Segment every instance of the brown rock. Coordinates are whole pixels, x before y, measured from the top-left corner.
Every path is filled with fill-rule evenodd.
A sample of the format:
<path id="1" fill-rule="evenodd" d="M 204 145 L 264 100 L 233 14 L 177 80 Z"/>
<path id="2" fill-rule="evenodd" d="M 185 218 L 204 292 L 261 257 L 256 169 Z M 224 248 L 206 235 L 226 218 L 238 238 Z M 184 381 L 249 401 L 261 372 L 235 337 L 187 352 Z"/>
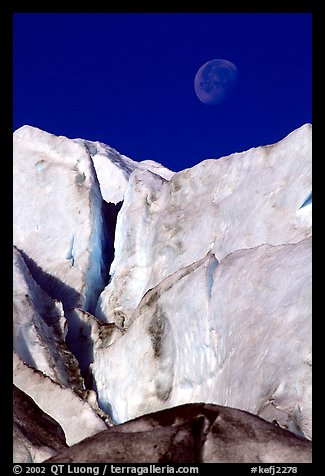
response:
<path id="1" fill-rule="evenodd" d="M 124 463 L 245 463 L 290 463 L 311 462 L 311 442 L 278 427 L 256 416 L 240 410 L 209 404 L 185 404 L 184 405 L 143 416 L 94 435 L 50 458 L 46 462 L 75 463 L 97 463 L 101 462 Z"/>

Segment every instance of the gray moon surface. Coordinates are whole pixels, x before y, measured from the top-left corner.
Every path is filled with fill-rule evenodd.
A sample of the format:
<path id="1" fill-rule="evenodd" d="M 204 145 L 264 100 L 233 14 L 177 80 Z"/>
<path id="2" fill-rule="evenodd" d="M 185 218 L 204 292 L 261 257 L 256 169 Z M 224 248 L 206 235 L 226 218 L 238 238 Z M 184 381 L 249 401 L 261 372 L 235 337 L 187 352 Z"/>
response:
<path id="1" fill-rule="evenodd" d="M 207 62 L 200 67 L 195 76 L 194 85 L 195 92 L 199 100 L 206 105 L 214 105 L 220 103 L 228 98 L 228 97 L 236 86 L 238 73 L 237 68 L 232 62 L 224 59 L 214 59 Z"/>

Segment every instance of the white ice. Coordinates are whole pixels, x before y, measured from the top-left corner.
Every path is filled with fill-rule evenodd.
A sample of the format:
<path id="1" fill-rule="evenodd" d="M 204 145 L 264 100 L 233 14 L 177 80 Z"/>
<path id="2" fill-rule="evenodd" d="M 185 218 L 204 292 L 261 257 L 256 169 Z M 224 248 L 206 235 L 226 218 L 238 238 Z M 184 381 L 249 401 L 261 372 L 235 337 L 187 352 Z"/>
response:
<path id="1" fill-rule="evenodd" d="M 88 402 L 82 399 L 70 388 L 61 385 L 50 378 L 41 372 L 36 370 L 29 366 L 14 352 L 13 376 L 14 384 L 33 399 L 40 408 L 58 422 L 62 428 L 65 434 L 67 444 L 70 446 L 78 442 L 107 428 L 103 420 L 97 415 Z"/>
<path id="2" fill-rule="evenodd" d="M 79 372 L 78 364 L 75 358 L 68 350 L 65 342 L 66 328 L 66 322 L 61 303 L 53 300 L 47 295 L 33 279 L 20 253 L 14 247 L 13 254 L 13 325 L 14 349 L 17 353 L 26 363 L 47 375 L 56 381 L 66 386 L 76 385 L 82 390 L 83 384 Z"/>
<path id="3" fill-rule="evenodd" d="M 310 397 L 311 390 L 309 358 L 311 342 L 310 325 L 311 319 L 310 242 L 304 240 L 311 236 L 311 206 L 301 207 L 311 191 L 311 125 L 305 125 L 274 145 L 254 149 L 217 160 L 207 160 L 190 169 L 174 174 L 169 181 L 147 171 L 136 169 L 131 175 L 117 222 L 115 244 L 115 258 L 111 267 L 112 279 L 100 297 L 96 312 L 100 318 L 116 324 L 125 334 L 106 349 L 96 352 L 92 366 L 102 407 L 111 411 L 114 419 L 120 422 L 151 411 L 185 402 L 206 401 L 237 407 L 256 413 L 261 412 L 291 428 L 295 425 L 307 436 L 311 436 Z M 186 279 L 180 276 L 184 270 L 200 262 L 206 256 L 210 256 L 206 271 L 197 271 Z M 292 422 L 294 415 L 299 413 L 297 404 L 303 415 L 300 422 Z M 176 281 L 171 290 L 163 289 L 170 280 Z M 147 305 L 146 300 L 151 293 L 155 296 L 153 304 Z M 151 335 L 150 326 L 158 328 L 156 338 Z M 154 350 L 158 341 L 162 351 Z"/>
<path id="4" fill-rule="evenodd" d="M 211 275 L 211 262 L 216 261 L 210 253 L 202 260 L 176 272 L 146 294 L 132 317 L 133 322 L 122 337 L 95 357 L 93 369 L 97 384 L 100 404 L 107 410 L 111 407 L 113 419 L 119 423 L 154 410 L 184 403 L 205 401 L 242 409 L 259 415 L 267 405 L 273 405 L 268 417 L 288 427 L 299 405 L 302 415 L 299 427 L 307 437 L 311 436 L 311 244 L 310 238 L 295 244 L 273 246 L 263 245 L 229 254 L 218 266 L 214 266 L 213 279 Z"/>
<path id="5" fill-rule="evenodd" d="M 175 173 L 168 182 L 146 170 L 136 169 L 130 177 L 123 204 L 117 220 L 115 244 L 115 257 L 111 268 L 112 280 L 100 297 L 96 312 L 100 318 L 119 323 L 121 319 L 127 322 L 146 291 L 156 285 L 165 277 L 201 258 L 211 249 L 219 261 L 235 250 L 254 247 L 263 244 L 278 244 L 298 242 L 311 234 L 311 207 L 300 208 L 311 190 L 311 125 L 307 124 L 293 132 L 277 144 L 253 149 L 216 160 L 207 160 L 189 169 Z"/>
<path id="6" fill-rule="evenodd" d="M 13 233 L 14 245 L 22 252 L 39 283 L 50 296 L 61 300 L 65 308 L 81 306 L 91 310 L 97 300 L 97 296 L 104 284 L 103 273 L 104 266 L 102 253 L 103 245 L 103 221 L 101 211 L 102 199 L 91 159 L 85 146 L 63 137 L 59 137 L 28 126 L 23 126 L 14 133 L 13 158 L 14 183 L 13 188 L 13 216 L 14 226 Z"/>

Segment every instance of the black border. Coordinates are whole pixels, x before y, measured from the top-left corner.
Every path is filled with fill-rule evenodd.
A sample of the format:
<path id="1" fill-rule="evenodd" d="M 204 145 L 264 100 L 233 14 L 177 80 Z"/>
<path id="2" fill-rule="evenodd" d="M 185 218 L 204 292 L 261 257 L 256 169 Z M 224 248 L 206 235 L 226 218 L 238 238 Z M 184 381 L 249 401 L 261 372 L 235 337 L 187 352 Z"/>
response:
<path id="1" fill-rule="evenodd" d="M 314 214 L 320 208 L 317 181 L 321 179 L 321 166 L 319 173 L 317 169 L 325 159 L 319 141 L 322 126 L 321 122 L 320 93 L 323 74 L 321 56 L 323 51 L 320 33 L 324 27 L 324 17 L 321 13 L 321 2 L 305 1 L 270 1 L 251 3 L 241 1 L 236 4 L 228 2 L 199 2 L 199 8 L 182 1 L 166 2 L 154 1 L 154 8 L 148 7 L 147 3 L 116 1 L 102 2 L 96 1 L 72 4 L 74 2 L 45 2 L 42 9 L 38 2 L 1 2 L 0 8 L 1 80 L 2 108 L 1 135 L 3 172 L 2 187 L 2 218 L 1 249 L 3 253 L 1 262 L 2 268 L 2 321 L 4 325 L 1 349 L 2 357 L 2 409 L 1 428 L 5 436 L 2 440 L 2 456 L 8 459 L 11 475 L 12 473 L 12 392 L 7 390 L 12 388 L 12 350 L 9 336 L 12 336 L 12 278 L 11 252 L 12 246 L 12 170 L 11 164 L 12 150 L 13 114 L 13 17 L 14 13 L 267 13 L 311 13 L 313 24 L 313 161 Z M 315 410 L 317 397 L 323 393 L 315 388 L 324 372 L 322 363 L 318 373 L 317 368 L 322 356 L 316 354 L 321 347 L 314 344 L 316 355 L 314 362 L 315 375 L 320 375 L 320 379 L 313 380 L 314 429 L 313 450 L 313 463 L 302 467 L 298 474 L 312 474 L 319 455 L 321 460 L 321 452 L 317 450 L 321 443 L 320 438 L 322 427 L 317 428 L 318 424 L 322 425 L 322 404 Z M 318 237 L 317 228 L 322 222 L 316 223 L 316 233 L 313 239 L 313 256 L 317 256 L 317 262 L 313 259 L 313 277 L 317 271 L 317 266 L 323 253 L 317 253 L 317 243 Z M 251 474 L 248 470 L 252 465 L 244 464 L 228 463 L 229 471 L 238 474 Z M 316 298 L 319 294 L 318 289 L 313 292 L 315 315 L 322 320 L 322 306 L 315 306 Z M 312 341 L 317 343 L 317 334 L 314 330 Z M 220 472 L 225 475 L 227 471 L 223 464 Z M 316 322 L 315 316 L 312 322 L 315 330 Z M 207 470 L 216 469 L 209 464 Z M 200 464 L 200 475 L 204 471 Z M 318 317 L 317 309 L 321 309 Z M 317 285 L 316 279 L 312 282 Z"/>

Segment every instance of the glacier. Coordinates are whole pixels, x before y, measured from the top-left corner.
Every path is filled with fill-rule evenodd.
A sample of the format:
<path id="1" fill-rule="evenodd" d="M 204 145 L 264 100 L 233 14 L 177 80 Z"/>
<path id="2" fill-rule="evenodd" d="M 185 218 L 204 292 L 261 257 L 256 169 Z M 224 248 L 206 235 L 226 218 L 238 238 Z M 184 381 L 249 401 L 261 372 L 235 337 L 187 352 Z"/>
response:
<path id="1" fill-rule="evenodd" d="M 217 160 L 206 160 L 191 168 L 173 175 L 169 182 L 144 170 L 137 170 L 131 175 L 127 192 L 117 223 L 115 257 L 111 268 L 112 282 L 100 297 L 97 312 L 107 316 L 117 314 L 123 309 L 123 318 L 128 321 L 146 291 L 177 270 L 203 257 L 211 249 L 219 261 L 233 251 L 265 244 L 295 243 L 310 235 L 311 213 L 305 215 L 300 207 L 311 190 L 311 125 L 306 125 L 291 134 L 276 145 L 257 148 Z M 131 279 L 125 280 L 125 274 L 132 273 Z"/>
<path id="2" fill-rule="evenodd" d="M 55 455 L 67 447 L 65 441 L 64 432 L 58 423 L 50 417 L 42 412 L 32 399 L 14 385 L 13 388 L 13 431 L 14 435 L 13 448 L 13 457 L 14 461 L 30 463 L 39 463 Z"/>
<path id="3" fill-rule="evenodd" d="M 47 376 L 42 372 L 28 365 L 14 352 L 13 367 L 13 382 L 16 387 L 26 395 L 31 397 L 40 410 L 54 419 L 61 427 L 64 433 L 67 445 L 72 445 L 88 437 L 106 429 L 109 425 L 98 414 L 94 408 L 91 396 L 88 402 L 88 394 L 83 395 L 79 395 L 70 387 L 64 386 Z"/>
<path id="4" fill-rule="evenodd" d="M 68 448 L 63 448 L 55 455 L 46 460 L 47 463 L 85 463 L 89 462 L 104 463 L 108 461 L 116 463 L 127 463 L 131 461 L 135 463 L 231 463 L 235 462 L 252 463 L 311 463 L 311 442 L 296 436 L 260 418 L 246 412 L 210 404 L 186 404 L 146 415 L 106 430 Z M 120 450 L 127 445 L 127 452 Z"/>
<path id="5" fill-rule="evenodd" d="M 24 126 L 14 132 L 13 246 L 14 269 L 14 385 L 32 401 L 62 427 L 68 447 L 113 426 L 117 428 L 134 418 L 186 404 L 207 403 L 248 412 L 305 438 L 311 439 L 311 364 L 312 126 L 307 123 L 275 144 L 258 147 L 222 158 L 205 160 L 191 168 L 176 173 L 151 160 L 136 162 L 103 143 L 57 136 L 30 126 Z M 30 441 L 17 449 L 17 458 L 42 459 L 45 454 L 53 457 L 53 451 L 40 446 L 39 455 Z M 56 396 L 54 401 L 45 397 L 49 392 Z"/>
<path id="6" fill-rule="evenodd" d="M 111 405 L 113 420 L 120 422 L 155 410 L 189 402 L 206 401 L 242 409 L 260 415 L 268 409 L 268 419 L 280 422 L 286 427 L 297 425 L 306 434 L 311 435 L 311 381 L 309 340 L 305 338 L 310 335 L 310 296 L 311 244 L 309 238 L 295 244 L 276 246 L 264 245 L 251 249 L 237 251 L 229 255 L 215 268 L 211 293 L 209 296 L 209 269 L 216 260 L 210 252 L 205 258 L 180 270 L 146 293 L 133 316 L 134 321 L 121 338 L 97 353 L 96 346 L 103 343 L 99 336 L 95 340 L 95 358 L 92 366 L 102 407 L 106 409 Z M 302 421 L 297 422 L 294 415 L 302 409 Z M 132 354 L 131 361 L 123 356 Z M 141 345 L 136 344 L 141 334 Z M 241 304 L 238 310 L 238 298 Z M 124 399 L 118 398 L 123 393 Z"/>

